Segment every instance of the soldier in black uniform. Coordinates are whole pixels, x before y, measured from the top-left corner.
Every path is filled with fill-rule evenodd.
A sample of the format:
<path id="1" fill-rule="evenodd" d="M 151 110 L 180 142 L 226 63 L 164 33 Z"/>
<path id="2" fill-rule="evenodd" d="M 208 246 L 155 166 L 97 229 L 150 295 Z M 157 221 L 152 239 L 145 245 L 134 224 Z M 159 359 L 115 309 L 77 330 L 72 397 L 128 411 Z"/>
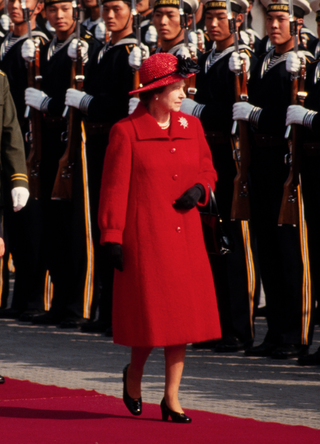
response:
<path id="1" fill-rule="evenodd" d="M 226 10 L 226 3 L 219 1 L 207 1 L 204 5 L 206 27 L 211 39 L 215 42 L 215 49 L 201 57 L 198 62 L 201 69 L 196 81 L 197 92 L 194 102 L 186 98 L 182 104 L 181 111 L 200 117 L 213 157 L 213 162 L 217 171 L 218 177 L 215 193 L 219 210 L 226 225 L 228 233 L 234 244 L 234 251 L 223 256 L 211 257 L 211 262 L 215 283 L 222 330 L 222 341 L 215 347 L 215 351 L 224 352 L 241 350 L 251 345 L 254 337 L 253 322 L 253 315 L 256 292 L 259 288 L 259 282 L 253 260 L 251 232 L 248 221 L 230 221 L 231 206 L 233 194 L 233 183 L 236 173 L 236 167 L 233 157 L 233 146 L 231 138 L 232 116 L 232 106 L 235 100 L 235 74 L 229 70 L 229 66 L 233 59 L 234 46 L 233 37 L 230 33 Z M 252 51 L 246 45 L 240 44 L 240 50 L 245 61 L 248 75 L 256 63 L 256 59 Z M 239 26 L 243 19 L 241 12 L 249 4 L 244 0 L 235 0 L 230 4 Z"/>
<path id="2" fill-rule="evenodd" d="M 66 105 L 78 108 L 83 112 L 87 142 L 87 155 L 92 231 L 94 247 L 94 255 L 96 267 L 95 280 L 100 289 L 99 319 L 82 327 L 83 331 L 103 332 L 107 330 L 107 335 L 112 335 L 111 324 L 113 272 L 113 267 L 109 266 L 105 250 L 100 244 L 100 232 L 97 220 L 101 179 L 104 156 L 108 141 L 109 132 L 113 124 L 128 115 L 129 90 L 132 91 L 134 72 L 128 62 L 128 56 L 137 42 L 132 29 L 132 23 L 131 2 L 119 0 L 112 1 L 106 0 L 103 4 L 103 17 L 107 28 L 111 33 L 111 39 L 98 51 L 93 59 L 85 81 L 84 92 L 68 89 L 66 97 Z M 93 302 L 94 308 L 98 302 L 98 298 L 94 298 Z M 94 318 L 95 313 L 94 309 L 92 319 Z"/>
<path id="3" fill-rule="evenodd" d="M 84 143 L 77 147 L 73 171 L 72 200 L 52 200 L 51 196 L 58 169 L 59 160 L 66 150 L 66 144 L 62 139 L 62 134 L 67 134 L 67 119 L 62 116 L 65 107 L 64 103 L 66 91 L 70 86 L 72 61 L 76 56 L 76 48 L 74 8 L 71 1 L 49 0 L 46 4 L 46 12 L 49 22 L 56 29 L 56 34 L 52 41 L 45 46 L 41 52 L 40 66 L 42 76 L 41 91 L 30 87 L 26 91 L 26 104 L 43 112 L 42 133 L 42 155 L 40 167 L 41 185 L 41 200 L 44 222 L 44 241 L 46 257 L 46 267 L 51 277 L 54 289 L 52 301 L 48 300 L 49 313 L 33 317 L 33 324 L 59 324 L 64 328 L 71 328 L 79 325 L 91 315 L 91 305 L 93 294 L 93 259 L 86 163 L 86 156 Z M 94 53 L 100 45 L 91 35 L 84 31 L 81 38 L 81 47 L 85 76 L 89 64 L 90 55 Z"/>
<path id="4" fill-rule="evenodd" d="M 291 56 L 294 44 L 293 38 L 290 34 L 288 4 L 286 0 L 276 3 L 265 0 L 264 3 L 267 8 L 267 33 L 275 48 L 260 57 L 258 65 L 249 82 L 249 103 L 235 103 L 233 119 L 250 121 L 253 132 L 251 156 L 251 204 L 252 222 L 256 231 L 260 270 L 266 296 L 268 331 L 263 343 L 246 351 L 247 356 L 269 356 L 280 359 L 296 356 L 306 353 L 312 338 L 311 307 L 312 297 L 309 267 L 309 258 L 302 198 L 299 204 L 301 222 L 298 228 L 290 225 L 277 226 L 283 192 L 283 186 L 289 174 L 289 165 L 284 163 L 284 157 L 288 152 L 288 142 L 284 137 L 286 130 L 285 121 L 286 111 L 291 99 L 291 83 L 290 79 L 293 63 Z M 294 0 L 294 14 L 301 26 L 303 20 L 303 16 L 311 10 L 306 0 Z M 312 58 L 311 54 L 303 53 L 304 46 L 300 46 L 302 56 L 306 58 L 307 66 Z"/>
<path id="5" fill-rule="evenodd" d="M 9 206 L 6 210 L 6 218 L 8 222 L 5 234 L 8 238 L 7 243 L 7 253 L 12 252 L 15 268 L 15 282 L 13 299 L 11 309 L 2 311 L 0 316 L 18 318 L 26 309 L 39 310 L 43 308 L 43 294 L 44 282 L 40 249 L 40 212 L 38 202 L 31 198 L 23 211 L 14 214 Z M 17 0 L 8 3 L 8 12 L 14 26 L 13 31 L 8 33 L 0 42 L 0 67 L 7 75 L 23 136 L 29 131 L 29 122 L 24 116 L 25 111 L 24 92 L 28 85 L 26 63 L 22 56 L 22 49 L 27 37 L 27 24 L 24 20 L 21 3 Z M 33 11 L 30 21 L 33 38 L 37 39 L 41 47 L 48 40 L 47 36 L 36 27 L 36 18 L 43 8 L 43 3 L 36 0 L 27 0 L 27 6 Z M 25 142 L 25 155 L 27 159 L 29 152 L 29 144 Z"/>
<path id="6" fill-rule="evenodd" d="M 305 213 L 308 229 L 308 240 L 310 260 L 310 267 L 317 303 L 317 307 L 314 314 L 314 323 L 319 325 L 320 319 L 320 288 L 319 269 L 320 265 L 319 256 L 320 239 L 318 223 L 320 214 L 320 204 L 318 194 L 318 184 L 320 161 L 320 96 L 320 62 L 318 61 L 313 63 L 307 78 L 306 85 L 307 96 L 304 105 L 292 105 L 288 107 L 286 125 L 301 125 L 303 128 L 303 138 L 304 144 L 302 150 L 301 166 L 302 188 L 304 199 Z M 313 354 L 299 357 L 298 362 L 301 365 L 320 365 L 320 348 Z M 313 2 L 315 7 L 319 9 L 318 2 Z"/>
<path id="7" fill-rule="evenodd" d="M 1 107 L 0 136 L 1 144 L 0 149 L 2 168 L 0 184 L 0 255 L 1 261 L 5 251 L 5 247 L 3 239 L 3 216 L 4 194 L 12 194 L 14 207 L 16 211 L 22 208 L 26 203 L 29 196 L 27 174 L 25 160 L 24 144 L 13 100 L 11 95 L 7 77 L 1 70 L 0 73 L 0 99 Z M 0 384 L 5 382 L 4 377 L 0 375 Z M 6 201 L 11 206 L 13 202 Z"/>

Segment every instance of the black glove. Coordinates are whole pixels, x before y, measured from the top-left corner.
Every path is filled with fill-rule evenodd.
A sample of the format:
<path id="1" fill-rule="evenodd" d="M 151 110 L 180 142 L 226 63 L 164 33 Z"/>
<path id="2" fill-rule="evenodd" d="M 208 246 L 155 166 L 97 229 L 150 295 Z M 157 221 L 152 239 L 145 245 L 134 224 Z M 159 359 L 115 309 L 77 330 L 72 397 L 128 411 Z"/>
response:
<path id="1" fill-rule="evenodd" d="M 190 209 L 194 208 L 199 201 L 201 199 L 205 196 L 205 192 L 204 188 L 202 184 L 196 184 L 196 185 L 190 188 L 185 192 L 182 195 L 182 196 L 177 199 L 173 205 L 174 209 Z"/>
<path id="2" fill-rule="evenodd" d="M 108 242 L 104 244 L 108 262 L 110 266 L 111 266 L 119 270 L 119 271 L 123 271 L 123 260 L 122 245 L 118 243 L 112 243 Z"/>

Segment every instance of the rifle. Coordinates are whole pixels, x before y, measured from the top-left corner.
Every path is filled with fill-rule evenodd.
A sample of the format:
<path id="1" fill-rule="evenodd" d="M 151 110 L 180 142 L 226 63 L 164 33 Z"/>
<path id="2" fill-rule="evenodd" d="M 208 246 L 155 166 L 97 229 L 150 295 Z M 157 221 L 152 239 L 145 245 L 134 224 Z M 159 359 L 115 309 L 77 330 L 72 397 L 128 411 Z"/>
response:
<path id="1" fill-rule="evenodd" d="M 285 137 L 288 141 L 289 151 L 289 157 L 286 156 L 285 159 L 290 166 L 289 174 L 287 179 L 284 184 L 283 194 L 278 221 L 278 225 L 287 224 L 295 226 L 299 226 L 299 203 L 298 188 L 300 184 L 301 147 L 303 142 L 303 131 L 301 127 L 294 124 L 292 127 L 288 126 L 286 130 Z M 304 90 L 304 82 L 306 74 L 306 67 L 303 59 L 301 62 L 300 72 L 292 77 L 291 104 L 299 104 L 303 106 L 307 94 Z M 294 51 L 297 55 L 298 49 L 298 39 L 297 22 L 294 18 L 293 13 L 293 0 L 289 0 L 289 9 L 290 33 L 294 38 Z M 289 140 L 290 131 L 292 136 L 291 140 Z"/>
<path id="2" fill-rule="evenodd" d="M 39 199 L 41 194 L 40 172 L 41 152 L 41 147 L 42 143 L 41 138 L 41 112 L 35 109 L 30 110 L 30 106 L 27 106 L 25 112 L 25 118 L 28 118 L 29 124 L 29 130 L 25 135 L 25 141 L 29 144 L 30 150 L 28 157 L 26 161 L 30 194 L 34 199 Z M 38 41 L 34 41 L 35 47 L 35 59 L 28 62 L 27 74 L 28 80 L 28 87 L 32 87 L 41 90 L 40 85 L 42 78 L 40 74 L 40 50 Z M 26 0 L 22 0 L 21 4 L 23 12 L 24 21 L 26 21 L 28 28 L 28 39 L 32 40 L 32 35 L 30 19 L 30 10 L 26 6 Z"/>
<path id="3" fill-rule="evenodd" d="M 97 0 L 97 5 L 99 6 L 100 16 L 102 19 L 103 15 L 103 5 L 102 0 Z M 111 34 L 108 30 L 106 24 L 105 25 L 106 29 L 105 42 L 106 44 L 110 39 L 110 34 Z"/>
<path id="4" fill-rule="evenodd" d="M 133 22 L 139 49 L 141 46 L 141 34 L 140 17 L 140 13 L 137 12 L 136 5 L 136 0 L 132 0 L 132 8 Z M 134 74 L 133 85 L 133 89 L 135 90 L 139 88 L 140 82 L 139 69 L 137 69 Z M 138 98 L 140 94 L 136 93 L 132 96 Z"/>
<path id="5" fill-rule="evenodd" d="M 72 107 L 69 110 L 67 137 L 66 141 L 67 145 L 65 152 L 59 161 L 59 166 L 52 192 L 51 199 L 56 200 L 71 200 L 72 196 L 72 191 L 75 155 L 76 151 L 81 144 L 81 119 L 82 121 L 81 111 Z M 84 78 L 83 71 L 83 63 L 81 51 L 80 26 L 80 7 L 74 0 L 73 5 L 73 18 L 76 23 L 76 38 L 78 43 L 77 48 L 77 61 L 72 61 L 71 74 L 71 87 L 82 91 Z"/>
<path id="6" fill-rule="evenodd" d="M 235 136 L 237 123 L 238 124 L 239 136 L 235 138 L 234 160 L 237 162 L 237 173 L 234 179 L 234 186 L 231 210 L 231 220 L 250 220 L 250 207 L 248 187 L 248 175 L 247 173 L 250 162 L 250 155 L 248 139 L 248 122 L 240 120 L 239 122 L 234 121 L 231 134 Z M 241 59 L 241 72 L 235 75 L 235 98 L 237 102 L 248 100 L 247 87 L 247 76 L 245 62 Z M 235 50 L 240 55 L 236 25 L 236 21 L 232 14 L 230 0 L 227 0 L 226 4 L 228 17 L 230 34 L 233 34 Z M 236 143 L 238 143 L 238 147 L 237 149 Z"/>
<path id="7" fill-rule="evenodd" d="M 188 16 L 184 11 L 183 0 L 179 0 L 180 27 L 183 31 L 184 35 L 184 43 L 185 47 L 189 50 L 189 46 L 188 31 L 189 31 L 188 24 Z M 196 76 L 192 76 L 190 79 L 186 79 L 185 84 L 186 82 L 187 90 L 187 97 L 193 100 L 195 95 L 197 91 L 196 87 L 195 89 Z M 193 60 L 196 64 L 197 60 L 197 54 L 191 51 L 190 53 L 192 61 Z"/>

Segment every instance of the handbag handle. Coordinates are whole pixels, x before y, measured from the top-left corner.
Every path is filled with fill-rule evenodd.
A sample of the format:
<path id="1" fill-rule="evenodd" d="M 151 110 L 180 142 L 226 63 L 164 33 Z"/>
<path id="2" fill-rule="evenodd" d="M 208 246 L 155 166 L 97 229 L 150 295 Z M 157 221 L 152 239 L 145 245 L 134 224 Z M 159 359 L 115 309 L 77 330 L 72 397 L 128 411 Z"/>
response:
<path id="1" fill-rule="evenodd" d="M 209 191 L 209 217 L 212 218 L 210 217 L 214 216 L 219 218 L 220 216 L 216 200 L 215 195 L 210 185 L 208 183 Z"/>

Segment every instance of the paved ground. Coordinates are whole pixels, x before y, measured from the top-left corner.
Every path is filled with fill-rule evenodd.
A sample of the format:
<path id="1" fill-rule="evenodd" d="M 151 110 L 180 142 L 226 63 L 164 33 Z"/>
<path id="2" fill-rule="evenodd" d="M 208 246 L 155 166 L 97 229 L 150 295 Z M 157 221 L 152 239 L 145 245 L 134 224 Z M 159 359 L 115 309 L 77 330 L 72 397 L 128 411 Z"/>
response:
<path id="1" fill-rule="evenodd" d="M 300 424 L 320 429 L 320 367 L 298 367 L 295 360 L 277 361 L 265 358 L 245 358 L 241 352 L 232 354 L 217 354 L 209 350 L 195 350 L 188 345 L 185 368 L 180 397 L 182 405 L 187 408 L 193 408 L 243 417 L 249 417 L 265 421 L 273 421 L 288 424 Z M 84 334 L 77 330 L 62 330 L 55 327 L 41 327 L 9 320 L 0 320 L 0 374 L 14 378 L 24 379 L 45 384 L 76 388 L 95 389 L 97 392 L 122 397 L 122 384 L 121 375 L 123 366 L 129 362 L 129 348 L 114 345 L 110 339 L 98 334 Z M 159 403 L 163 395 L 164 376 L 163 350 L 155 349 L 147 362 L 143 384 L 143 401 Z M 257 342 L 261 341 L 266 330 L 265 319 L 257 319 Z M 320 327 L 315 332 L 315 339 L 311 351 L 315 351 L 320 344 Z"/>

